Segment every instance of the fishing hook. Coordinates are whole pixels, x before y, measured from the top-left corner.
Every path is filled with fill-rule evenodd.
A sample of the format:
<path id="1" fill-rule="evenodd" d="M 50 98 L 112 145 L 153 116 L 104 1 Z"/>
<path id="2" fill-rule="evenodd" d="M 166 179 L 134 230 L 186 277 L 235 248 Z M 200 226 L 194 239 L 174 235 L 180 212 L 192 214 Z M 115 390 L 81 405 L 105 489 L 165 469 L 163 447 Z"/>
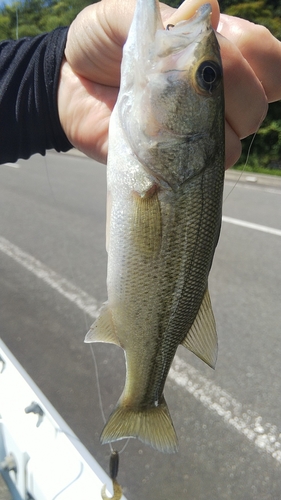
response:
<path id="1" fill-rule="evenodd" d="M 103 485 L 101 492 L 102 498 L 102 500 L 120 500 L 122 496 L 122 489 L 120 485 L 118 483 L 116 479 L 118 473 L 119 461 L 119 455 L 117 451 L 112 451 L 110 458 L 109 468 L 110 478 L 112 479 L 113 489 L 113 495 L 112 497 L 108 497 L 106 493 L 106 485 Z"/>

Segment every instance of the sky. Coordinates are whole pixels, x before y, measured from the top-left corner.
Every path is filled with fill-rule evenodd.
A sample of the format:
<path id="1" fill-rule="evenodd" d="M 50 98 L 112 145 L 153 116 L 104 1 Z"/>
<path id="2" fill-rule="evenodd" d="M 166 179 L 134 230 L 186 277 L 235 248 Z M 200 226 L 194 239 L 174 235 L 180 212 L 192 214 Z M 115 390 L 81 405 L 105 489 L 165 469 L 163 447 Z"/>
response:
<path id="1" fill-rule="evenodd" d="M 5 5 L 9 5 L 13 3 L 15 1 L 17 1 L 15 0 L 0 0 L 0 5 L 1 7 Z M 18 1 L 21 2 L 21 0 L 17 0 Z"/>

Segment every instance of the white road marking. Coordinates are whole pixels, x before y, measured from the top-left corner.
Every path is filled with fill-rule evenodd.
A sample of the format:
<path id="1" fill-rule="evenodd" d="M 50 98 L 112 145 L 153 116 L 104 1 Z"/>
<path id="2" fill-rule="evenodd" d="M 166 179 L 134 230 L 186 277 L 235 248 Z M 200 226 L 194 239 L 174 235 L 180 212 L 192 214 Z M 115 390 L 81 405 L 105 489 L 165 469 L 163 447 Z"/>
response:
<path id="1" fill-rule="evenodd" d="M 249 190 L 260 191 L 264 193 L 264 192 L 272 194 L 281 195 L 281 189 L 277 187 L 276 188 L 272 187 L 267 187 L 263 185 L 256 185 L 238 182 L 234 185 L 235 189 L 240 189 L 238 188 Z M 234 181 L 229 180 L 225 180 L 225 185 L 232 189 L 233 189 L 233 183 Z M 229 194 L 225 193 L 227 194 L 226 198 L 227 198 Z"/>
<path id="2" fill-rule="evenodd" d="M 175 355 L 175 361 L 170 370 L 169 377 L 181 387 L 190 393 L 208 409 L 218 414 L 228 424 L 233 427 L 241 434 L 242 434 L 257 447 L 268 453 L 281 464 L 281 435 L 278 431 L 276 426 L 270 423 L 264 423 L 261 416 L 246 408 L 229 394 L 220 387 L 216 385 L 200 374 L 200 372 Z"/>
<path id="3" fill-rule="evenodd" d="M 3 164 L 4 166 L 8 166 L 8 167 L 17 169 L 20 168 L 20 164 L 16 163 L 12 163 L 8 162 Z"/>
<path id="4" fill-rule="evenodd" d="M 3 237 L 0 237 L 0 250 L 20 264 L 46 283 L 66 298 L 75 304 L 79 308 L 91 316 L 96 318 L 98 311 L 98 304 L 96 300 L 81 289 L 64 278 L 41 262 L 19 248 Z"/>
<path id="5" fill-rule="evenodd" d="M 222 217 L 223 222 L 225 222 L 229 223 L 243 227 L 260 231 L 270 234 L 278 236 L 281 236 L 281 230 L 258 224 L 249 222 L 226 216 Z"/>
<path id="6" fill-rule="evenodd" d="M 277 430 L 277 426 L 270 423 L 263 423 L 262 417 L 248 409 L 240 403 L 220 387 L 216 385 L 200 374 L 200 372 L 177 356 L 169 374 L 169 378 L 180 387 L 190 393 L 208 409 L 218 414 L 226 423 L 234 428 L 241 434 L 242 434 L 258 448 L 270 454 L 275 460 L 281 464 L 281 435 Z M 98 304 L 95 299 L 48 267 L 3 237 L 0 237 L 0 250 L 5 254 L 13 259 L 46 283 L 94 319 L 98 316 Z"/>

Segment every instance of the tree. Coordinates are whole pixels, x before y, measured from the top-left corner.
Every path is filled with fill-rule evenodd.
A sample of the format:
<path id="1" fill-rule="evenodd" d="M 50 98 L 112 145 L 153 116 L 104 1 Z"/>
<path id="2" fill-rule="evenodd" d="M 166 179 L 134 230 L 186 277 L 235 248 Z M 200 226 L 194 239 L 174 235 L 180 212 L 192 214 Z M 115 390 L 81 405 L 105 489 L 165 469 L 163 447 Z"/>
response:
<path id="1" fill-rule="evenodd" d="M 56 28 L 60 26 L 68 26 L 80 11 L 86 6 L 94 2 L 90 0 L 23 0 L 23 2 L 15 1 L 10 5 L 3 5 L 0 9 L 0 40 L 28 36 L 33 36 Z"/>
<path id="2" fill-rule="evenodd" d="M 0 17 L 0 31 L 1 37 L 2 39 L 6 39 L 9 38 L 10 30 L 10 19 L 8 15 L 6 14 L 1 16 Z"/>
<path id="3" fill-rule="evenodd" d="M 161 0 L 161 2 L 165 3 L 170 6 L 175 8 L 176 10 L 179 7 L 182 2 L 182 0 Z"/>
<path id="4" fill-rule="evenodd" d="M 10 5 L 1 5 L 0 10 L 0 40 L 28 36 L 33 36 L 54 29 L 59 26 L 67 26 L 86 5 L 94 3 L 90 0 L 25 0 L 21 2 L 16 0 Z M 249 162 L 253 165 L 260 165 L 270 168 L 274 167 L 281 170 L 281 121 L 280 102 L 270 104 L 268 115 L 255 137 L 251 151 Z M 280 0 L 220 0 L 220 7 L 222 12 L 247 19 L 253 22 L 266 26 L 275 36 L 281 40 L 281 7 Z M 243 141 L 243 151 L 241 162 L 245 162 L 247 156 L 251 137 Z M 175 8 L 179 6 L 182 0 L 163 0 L 168 4 Z"/>
<path id="5" fill-rule="evenodd" d="M 248 156 L 249 149 L 252 139 L 252 137 L 242 141 L 243 149 L 242 155 L 239 164 L 245 164 L 246 160 L 252 169 L 264 168 L 281 170 L 281 115 L 280 102 L 270 104 L 266 119 L 261 126 L 254 137 L 250 153 Z M 260 0 L 256 1 L 226 0 L 221 0 L 220 5 L 221 9 L 227 14 L 237 16 L 262 25 L 269 29 L 274 36 L 281 40 L 281 27 L 280 12 L 281 14 L 280 0 Z"/>

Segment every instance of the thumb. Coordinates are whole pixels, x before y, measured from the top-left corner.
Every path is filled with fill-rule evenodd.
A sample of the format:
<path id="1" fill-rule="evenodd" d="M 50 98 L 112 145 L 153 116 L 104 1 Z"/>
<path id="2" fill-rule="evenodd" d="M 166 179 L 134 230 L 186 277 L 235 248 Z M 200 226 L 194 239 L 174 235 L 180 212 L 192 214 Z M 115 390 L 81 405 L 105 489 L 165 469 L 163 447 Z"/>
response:
<path id="1" fill-rule="evenodd" d="M 204 4 L 209 3 L 212 9 L 212 15 L 211 17 L 212 21 L 212 25 L 214 29 L 218 29 L 217 28 L 219 22 L 220 12 L 219 5 L 217 0 L 185 0 L 173 14 L 169 18 L 164 20 L 168 20 L 168 22 L 172 24 L 176 24 L 181 21 L 186 20 L 192 17 L 199 8 Z M 167 16 L 163 16 L 164 19 Z"/>

